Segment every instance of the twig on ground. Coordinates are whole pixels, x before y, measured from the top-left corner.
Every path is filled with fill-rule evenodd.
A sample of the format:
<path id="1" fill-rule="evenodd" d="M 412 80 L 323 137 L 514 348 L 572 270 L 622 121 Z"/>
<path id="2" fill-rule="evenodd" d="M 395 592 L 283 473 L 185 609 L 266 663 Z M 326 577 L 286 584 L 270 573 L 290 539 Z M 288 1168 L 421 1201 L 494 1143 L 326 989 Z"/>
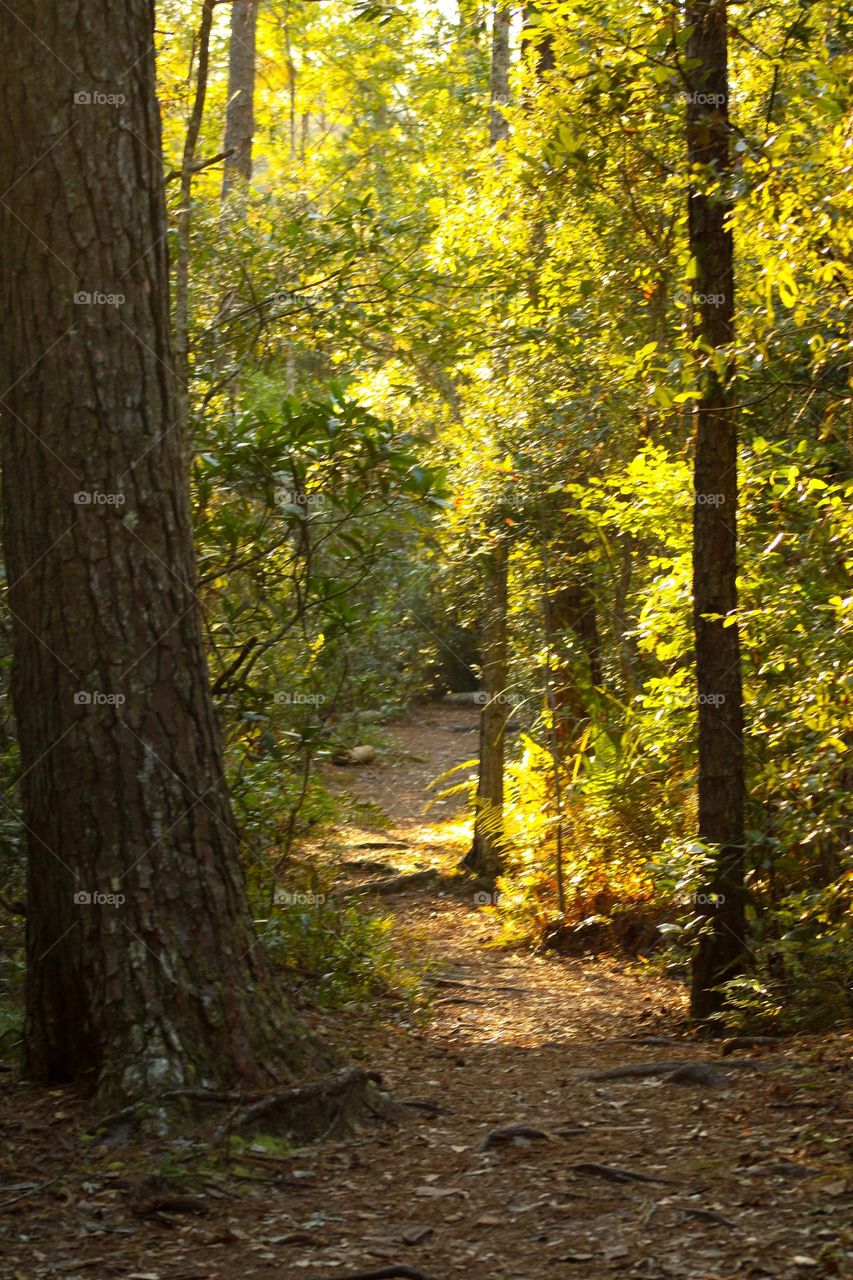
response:
<path id="1" fill-rule="evenodd" d="M 621 1183 L 636 1181 L 641 1182 L 677 1186 L 684 1185 L 674 1180 L 632 1171 L 618 1167 L 594 1163 L 580 1163 L 570 1166 L 574 1171 L 600 1177 L 610 1181 Z"/>
<path id="2" fill-rule="evenodd" d="M 395 1277 L 399 1277 L 405 1280 L 434 1280 L 434 1278 L 417 1269 L 401 1264 L 397 1264 L 375 1270 L 352 1273 L 345 1275 L 337 1275 L 333 1277 L 320 1277 L 316 1280 L 391 1280 Z"/>
<path id="3" fill-rule="evenodd" d="M 40 1184 L 35 1184 L 18 1195 L 0 1203 L 0 1210 L 4 1209 L 30 1197 L 31 1195 L 39 1193 L 58 1182 L 59 1182 L 62 1175 L 57 1176 Z"/>
<path id="4" fill-rule="evenodd" d="M 725 1226 L 731 1229 L 738 1229 L 738 1224 L 717 1211 L 700 1208 L 695 1208 L 680 1206 L 674 1206 L 687 1216 Z"/>

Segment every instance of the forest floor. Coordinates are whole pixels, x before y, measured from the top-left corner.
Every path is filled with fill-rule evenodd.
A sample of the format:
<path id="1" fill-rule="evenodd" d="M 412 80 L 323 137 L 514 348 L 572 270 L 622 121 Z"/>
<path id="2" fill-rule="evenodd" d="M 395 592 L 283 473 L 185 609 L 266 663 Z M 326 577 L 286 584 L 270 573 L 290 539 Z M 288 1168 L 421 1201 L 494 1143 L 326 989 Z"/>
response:
<path id="1" fill-rule="evenodd" d="M 683 988 L 625 959 L 540 956 L 496 946 L 496 923 L 467 890 L 441 880 L 367 901 L 392 915 L 400 951 L 428 964 L 429 1018 L 390 999 L 373 1019 L 324 1012 L 312 1020 L 364 1066 L 377 1070 L 394 1098 L 425 1103 L 400 1122 L 369 1125 L 353 1138 L 285 1151 L 264 1146 L 199 1166 L 188 1197 L 150 1196 L 152 1168 L 174 1192 L 184 1188 L 181 1145 L 154 1142 L 110 1150 L 85 1140 L 86 1114 L 69 1091 L 36 1091 L 7 1071 L 0 1110 L 0 1276 L 14 1280 L 105 1277 L 139 1280 L 331 1279 L 366 1274 L 497 1280 L 733 1280 L 737 1277 L 853 1276 L 853 1148 L 845 1086 L 849 1079 L 849 1040 L 840 1035 L 784 1041 L 728 1053 L 690 1037 Z M 452 798 L 423 814 L 425 787 L 436 775 L 476 753 L 476 710 L 434 705 L 388 731 L 393 745 L 370 768 L 330 771 L 334 784 L 383 809 L 390 821 L 339 832 L 336 852 L 353 884 L 429 867 L 448 874 L 458 862 L 466 830 Z M 587 1074 L 643 1064 L 710 1062 L 693 1081 L 656 1073 L 597 1080 Z M 507 1126 L 523 1126 L 528 1132 L 494 1134 Z"/>

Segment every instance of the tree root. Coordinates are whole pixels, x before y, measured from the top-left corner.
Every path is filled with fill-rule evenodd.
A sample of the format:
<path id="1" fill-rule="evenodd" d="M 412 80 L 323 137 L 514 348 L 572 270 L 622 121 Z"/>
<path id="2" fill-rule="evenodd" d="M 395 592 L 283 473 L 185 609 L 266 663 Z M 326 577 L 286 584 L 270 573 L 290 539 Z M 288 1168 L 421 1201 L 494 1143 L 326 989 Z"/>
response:
<path id="1" fill-rule="evenodd" d="M 683 1082 L 704 1083 L 711 1083 L 710 1075 L 705 1079 L 700 1080 L 701 1068 L 716 1069 L 719 1073 L 721 1064 L 718 1059 L 693 1061 L 684 1059 L 647 1063 L 626 1064 L 603 1070 L 584 1072 L 580 1078 L 593 1081 L 608 1081 L 624 1079 L 638 1079 L 660 1076 L 666 1077 L 678 1072 Z M 753 1059 L 743 1059 L 727 1062 L 724 1069 L 752 1069 L 760 1071 L 772 1070 L 771 1064 Z M 694 1079 L 690 1081 L 690 1074 L 695 1068 Z"/>
<path id="2" fill-rule="evenodd" d="M 244 1135 L 261 1130 L 266 1133 L 292 1136 L 306 1142 L 346 1136 L 354 1131 L 365 1116 L 388 1120 L 412 1113 L 410 1107 L 394 1101 L 380 1089 L 381 1076 L 352 1065 L 336 1073 L 267 1093 L 211 1090 L 200 1088 L 170 1089 L 149 1099 L 142 1099 L 97 1121 L 87 1132 L 105 1135 L 125 1123 L 137 1131 L 153 1113 L 159 1112 L 161 1128 L 163 1105 L 188 1104 L 192 1108 L 230 1106 L 228 1116 L 213 1132 L 208 1140 L 210 1147 L 217 1147 L 233 1135 Z"/>
<path id="3" fill-rule="evenodd" d="M 389 894 L 404 893 L 414 889 L 421 889 L 439 879 L 439 873 L 433 869 L 427 869 L 396 875 L 383 879 L 367 881 L 359 885 L 335 891 L 334 896 L 351 896 L 357 894 Z"/>
<path id="4" fill-rule="evenodd" d="M 481 1142 L 478 1149 L 482 1151 L 487 1151 L 499 1146 L 513 1144 L 518 1141 L 529 1142 L 538 1140 L 545 1141 L 552 1139 L 553 1135 L 544 1129 L 524 1124 L 516 1124 L 491 1130 Z"/>
<path id="5" fill-rule="evenodd" d="M 380 1075 L 356 1067 L 348 1067 L 340 1072 L 266 1095 L 248 1105 L 238 1106 L 215 1131 L 211 1139 L 211 1146 L 218 1146 L 230 1136 L 256 1127 L 262 1119 L 264 1132 L 298 1133 L 302 1137 L 325 1138 L 344 1135 L 356 1127 L 359 1115 L 367 1111 L 384 1118 L 398 1111 L 395 1105 L 377 1086 L 382 1083 Z"/>
<path id="6" fill-rule="evenodd" d="M 769 1047 L 777 1046 L 783 1042 L 784 1037 L 772 1036 L 745 1035 L 728 1039 L 723 1042 L 721 1051 L 723 1056 L 727 1056 L 736 1051 L 742 1049 Z"/>

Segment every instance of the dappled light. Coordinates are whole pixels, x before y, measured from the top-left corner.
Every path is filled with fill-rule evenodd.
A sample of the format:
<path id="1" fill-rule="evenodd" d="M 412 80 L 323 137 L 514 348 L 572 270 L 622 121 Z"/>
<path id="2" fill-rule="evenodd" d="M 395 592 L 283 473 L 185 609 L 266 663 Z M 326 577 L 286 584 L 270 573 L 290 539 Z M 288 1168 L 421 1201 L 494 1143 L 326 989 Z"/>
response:
<path id="1" fill-rule="evenodd" d="M 853 432 L 853 26 L 829 0 L 647 0 L 3 0 L 0 4 L 0 289 L 5 327 L 0 350 L 0 1269 L 2 1280 L 462 1280 L 780 1280 L 853 1276 L 849 1085 L 853 990 L 851 469 Z"/>

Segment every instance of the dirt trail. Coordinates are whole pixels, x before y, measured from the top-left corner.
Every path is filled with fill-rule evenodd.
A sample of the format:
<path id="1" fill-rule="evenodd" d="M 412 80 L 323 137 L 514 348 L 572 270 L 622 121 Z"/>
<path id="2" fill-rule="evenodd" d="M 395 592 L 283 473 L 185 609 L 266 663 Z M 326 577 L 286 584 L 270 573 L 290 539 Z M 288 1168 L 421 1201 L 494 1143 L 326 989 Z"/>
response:
<path id="1" fill-rule="evenodd" d="M 40 1165 L 42 1178 L 58 1169 L 63 1198 L 27 1200 L 1 1213 L 4 1278 L 117 1276 L 149 1280 L 343 1278 L 400 1264 L 437 1280 L 466 1276 L 484 1280 L 610 1280 L 686 1280 L 853 1275 L 850 1113 L 844 1109 L 845 1047 L 842 1038 L 732 1053 L 692 1042 L 684 1028 L 682 988 L 615 960 L 539 958 L 494 948 L 495 923 L 471 895 L 421 891 L 382 899 L 376 905 L 393 912 L 401 944 L 432 961 L 434 998 L 430 1023 L 421 1026 L 391 1001 L 379 1025 L 333 1016 L 316 1019 L 367 1065 L 378 1070 L 395 1098 L 425 1103 L 400 1124 L 366 1128 L 354 1141 L 333 1143 L 240 1164 L 225 1183 L 210 1180 L 208 1216 L 162 1213 L 155 1221 L 133 1217 L 117 1170 L 112 1199 L 102 1174 L 88 1184 L 61 1172 L 72 1164 L 72 1140 Z M 370 769 L 339 771 L 336 783 L 383 807 L 393 825 L 342 832 L 343 856 L 405 869 L 424 864 L 447 870 L 465 846 L 458 805 L 447 803 L 440 823 L 422 814 L 424 787 L 438 772 L 474 754 L 476 711 L 434 707 L 390 732 L 395 746 Z M 627 1064 L 718 1059 L 712 1083 L 679 1083 L 658 1077 L 590 1081 L 584 1073 Z M 44 1134 L 62 1133 L 61 1101 L 39 1096 Z M 541 1131 L 504 1142 L 484 1140 L 495 1130 L 512 1124 Z M 28 1177 L 6 1157 L 0 1166 L 0 1184 Z M 674 1042 L 656 1047 L 629 1042 L 650 1035 Z M 759 1058 L 767 1071 L 736 1066 L 744 1058 Z M 6 1123 L 7 1137 L 16 1138 L 14 1112 Z"/>

